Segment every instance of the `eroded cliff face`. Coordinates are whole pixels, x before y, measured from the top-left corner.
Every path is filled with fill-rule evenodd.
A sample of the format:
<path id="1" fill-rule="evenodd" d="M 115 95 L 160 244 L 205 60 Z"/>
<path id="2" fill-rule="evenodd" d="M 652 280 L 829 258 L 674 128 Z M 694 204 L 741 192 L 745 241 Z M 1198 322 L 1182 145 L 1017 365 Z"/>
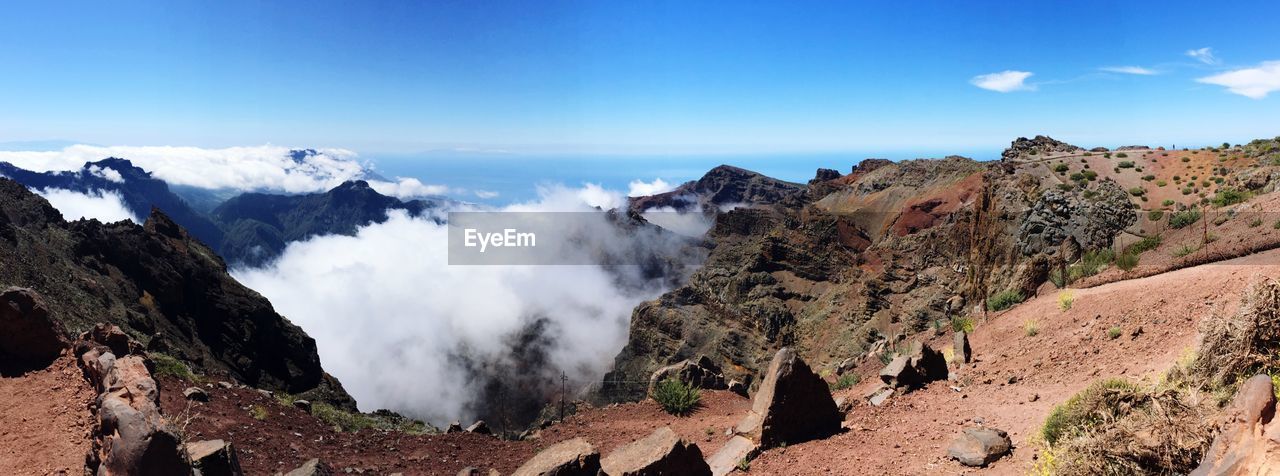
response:
<path id="1" fill-rule="evenodd" d="M 0 283 L 31 288 L 45 296 L 51 315 L 60 321 L 70 335 L 76 335 L 100 321 L 116 324 L 152 351 L 165 353 L 190 363 L 200 371 L 222 373 L 256 387 L 299 393 L 311 392 L 319 399 L 353 409 L 354 403 L 337 382 L 322 371 L 314 340 L 275 311 L 264 297 L 238 283 L 227 274 L 224 260 L 158 210 L 153 210 L 143 226 L 127 222 L 104 224 L 92 219 L 67 222 L 43 199 L 12 180 L 0 179 L 0 265 Z"/>
<path id="2" fill-rule="evenodd" d="M 633 312 L 629 340 L 597 393 L 602 401 L 642 399 L 650 372 L 681 360 L 707 356 L 724 370 L 726 378 L 752 383 L 775 350 L 786 345 L 798 349 L 806 359 L 830 370 L 845 359 L 866 357 L 868 350 L 896 342 L 903 335 L 949 328 L 951 316 L 972 312 L 991 294 L 1010 289 L 1033 294 L 1047 279 L 1067 241 L 1103 248 L 1134 222 L 1134 207 L 1124 190 L 1108 182 L 1068 191 L 1043 163 L 1009 161 L 980 163 L 959 156 L 936 160 L 889 161 L 870 160 L 842 176 L 823 170 L 803 191 L 779 200 L 720 213 L 707 237 L 713 248 L 705 265 L 682 286 L 640 306 Z M 1064 145 L 1056 149 L 1076 151 L 1081 149 Z"/>

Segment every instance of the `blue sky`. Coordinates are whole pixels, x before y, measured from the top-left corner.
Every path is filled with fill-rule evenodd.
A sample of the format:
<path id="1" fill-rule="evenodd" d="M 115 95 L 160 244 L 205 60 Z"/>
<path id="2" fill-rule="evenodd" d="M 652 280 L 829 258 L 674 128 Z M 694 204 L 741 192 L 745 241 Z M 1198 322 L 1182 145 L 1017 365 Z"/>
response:
<path id="1" fill-rule="evenodd" d="M 11 2 L 0 21 L 0 141 L 63 139 L 102 144 L 224 146 L 260 144 L 347 148 L 366 154 L 403 154 L 434 150 L 496 150 L 530 154 L 764 154 L 894 151 L 998 150 L 1016 136 L 1046 133 L 1084 145 L 1219 143 L 1280 135 L 1280 90 L 1280 71 L 1280 50 L 1280 3 L 1262 2 L 1212 6 L 1199 2 L 603 2 L 384 2 L 364 1 L 86 2 Z M 1009 90 L 1019 72 L 1029 72 L 1020 89 L 1000 93 L 974 84 Z M 1248 96 L 1196 80 L 1224 74 L 1216 83 L 1234 85 Z M 1158 74 L 1103 72 L 1106 67 L 1139 67 Z M 1004 83 L 975 78 L 1008 71 Z M 1212 57 L 1187 55 L 1205 47 Z"/>

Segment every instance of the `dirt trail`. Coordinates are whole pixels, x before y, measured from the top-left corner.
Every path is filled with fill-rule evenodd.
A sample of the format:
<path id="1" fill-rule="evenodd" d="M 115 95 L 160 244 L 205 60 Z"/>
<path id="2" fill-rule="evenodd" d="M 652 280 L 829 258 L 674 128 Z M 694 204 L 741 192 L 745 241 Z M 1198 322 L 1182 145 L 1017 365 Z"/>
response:
<path id="1" fill-rule="evenodd" d="M 979 323 L 971 339 L 977 362 L 960 370 L 956 382 L 937 382 L 920 391 L 892 399 L 888 405 L 878 408 L 859 404 L 846 421 L 847 432 L 828 439 L 767 451 L 751 464 L 750 474 L 955 474 L 979 472 L 983 474 L 1026 474 L 1033 466 L 1037 448 L 1032 443 L 1045 416 L 1056 405 L 1098 379 L 1120 376 L 1151 383 L 1195 346 L 1199 320 L 1212 313 L 1233 311 L 1248 284 L 1262 277 L 1280 277 L 1280 251 L 1271 251 L 1228 261 L 1188 268 L 1160 275 L 1071 291 L 1075 300 L 1070 310 L 1061 310 L 1056 292 L 1047 293 Z M 978 421 L 1008 431 L 1016 447 L 1015 454 L 984 470 L 968 469 L 946 458 L 946 448 L 963 427 Z M 862 369 L 863 383 L 846 393 L 859 399 L 871 386 L 879 365 L 869 364 Z M 948 335 L 933 340 L 934 347 L 949 347 Z M 1027 336 L 1027 322 L 1039 327 L 1037 335 Z M 1111 328 L 1119 328 L 1119 337 L 1110 338 Z"/>
<path id="2" fill-rule="evenodd" d="M 45 369 L 31 372 L 17 377 L 0 377 L 0 433 L 0 475 L 41 475 L 56 474 L 79 475 L 84 473 L 85 456 L 89 449 L 93 418 L 88 407 L 94 399 L 94 393 L 70 357 L 62 357 Z"/>

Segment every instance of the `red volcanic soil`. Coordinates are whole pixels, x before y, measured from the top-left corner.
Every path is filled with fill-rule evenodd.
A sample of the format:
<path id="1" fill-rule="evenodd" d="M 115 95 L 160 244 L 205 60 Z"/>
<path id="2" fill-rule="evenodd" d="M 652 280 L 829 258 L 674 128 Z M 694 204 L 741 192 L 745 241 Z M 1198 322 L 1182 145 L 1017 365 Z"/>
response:
<path id="1" fill-rule="evenodd" d="M 1242 293 L 1252 282 L 1264 278 L 1280 278 L 1280 251 L 1271 251 L 1233 260 L 1187 268 L 1147 278 L 1135 279 L 1075 290 L 1073 307 L 1063 312 L 1055 291 L 979 321 L 970 341 L 978 362 L 960 369 L 956 381 L 936 382 L 921 390 L 891 399 L 884 408 L 859 404 L 844 422 L 849 431 L 827 439 L 766 451 L 752 463 L 748 474 L 926 475 L 971 473 L 986 474 L 1027 474 L 1034 466 L 1038 452 L 1035 442 L 1040 427 L 1051 409 L 1094 381 L 1110 377 L 1124 377 L 1152 384 L 1183 355 L 1195 348 L 1199 320 L 1215 313 L 1233 312 Z M 959 432 L 979 419 L 987 425 L 1008 431 L 1015 446 L 1014 454 L 985 469 L 966 468 L 946 458 L 946 448 Z M 867 362 L 859 371 L 864 383 L 844 393 L 858 402 L 876 378 L 879 362 Z M 948 348 L 948 335 L 930 342 L 936 348 Z M 1029 337 L 1025 329 L 1029 322 L 1040 328 L 1037 334 Z M 1121 336 L 1112 340 L 1107 333 L 1113 327 L 1121 328 Z"/>
<path id="2" fill-rule="evenodd" d="M 16 377 L 0 377 L 0 474 L 9 475 L 32 474 L 52 474 L 79 475 L 84 473 L 85 457 L 90 447 L 93 418 L 88 407 L 96 396 L 71 357 L 62 357 L 46 369 L 35 371 Z"/>

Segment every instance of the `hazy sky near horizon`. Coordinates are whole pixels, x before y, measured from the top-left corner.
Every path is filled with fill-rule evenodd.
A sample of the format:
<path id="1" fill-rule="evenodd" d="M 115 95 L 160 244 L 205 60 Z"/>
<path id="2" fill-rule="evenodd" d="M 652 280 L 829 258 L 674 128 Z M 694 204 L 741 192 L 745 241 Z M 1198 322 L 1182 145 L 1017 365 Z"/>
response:
<path id="1" fill-rule="evenodd" d="M 209 2 L 14 2 L 0 18 L 0 142 L 57 139 L 112 145 L 181 145 L 216 147 L 270 143 L 295 147 L 341 147 L 367 154 L 439 150 L 625 154 L 780 153 L 1000 149 L 1015 137 L 1044 133 L 1082 145 L 1101 145 L 1240 142 L 1280 134 L 1280 2 L 1252 2 L 1210 5 L 1199 2 L 807 2 L 569 1 L 305 2 L 255 1 Z"/>

